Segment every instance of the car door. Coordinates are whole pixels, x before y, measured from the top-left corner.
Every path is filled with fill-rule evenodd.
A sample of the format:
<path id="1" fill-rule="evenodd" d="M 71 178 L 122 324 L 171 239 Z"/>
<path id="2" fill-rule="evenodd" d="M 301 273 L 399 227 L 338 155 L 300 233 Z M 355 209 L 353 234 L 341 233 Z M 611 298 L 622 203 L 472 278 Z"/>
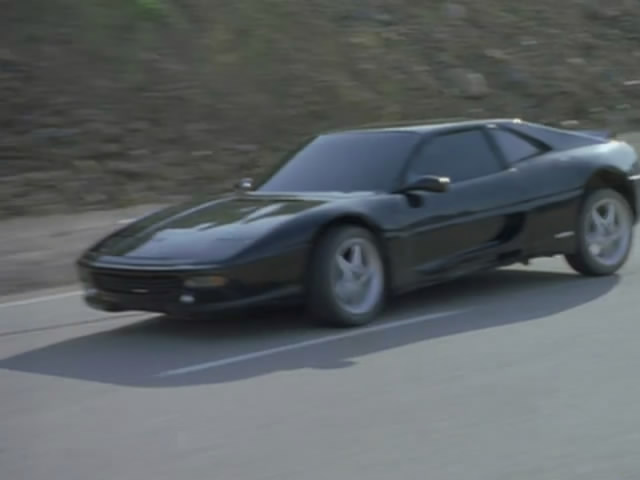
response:
<path id="1" fill-rule="evenodd" d="M 528 248 L 545 250 L 554 246 L 558 239 L 571 237 L 572 223 L 577 205 L 576 198 L 580 193 L 573 188 L 567 180 L 571 164 L 562 160 L 571 154 L 564 152 L 555 152 L 548 146 L 536 139 L 500 126 L 495 126 L 487 130 L 506 161 L 514 171 L 517 171 L 522 183 L 521 195 L 526 203 L 528 213 L 525 234 Z"/>
<path id="2" fill-rule="evenodd" d="M 450 189 L 444 193 L 426 192 L 416 193 L 413 199 L 409 199 L 404 222 L 409 258 L 413 268 L 425 273 L 449 267 L 484 255 L 488 256 L 518 231 L 522 217 L 522 187 L 518 173 L 506 164 L 488 135 L 484 126 L 436 134 L 424 142 L 409 162 L 405 180 L 409 182 L 423 175 L 434 175 L 450 178 Z"/>

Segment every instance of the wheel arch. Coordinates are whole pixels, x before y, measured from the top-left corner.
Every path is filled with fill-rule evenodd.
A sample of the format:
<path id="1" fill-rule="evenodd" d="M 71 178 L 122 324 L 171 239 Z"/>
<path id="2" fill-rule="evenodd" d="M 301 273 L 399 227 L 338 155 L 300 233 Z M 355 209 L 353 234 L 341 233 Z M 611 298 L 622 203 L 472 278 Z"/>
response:
<path id="1" fill-rule="evenodd" d="M 584 186 L 584 193 L 587 194 L 595 190 L 602 188 L 609 188 L 622 195 L 629 204 L 634 216 L 634 219 L 638 219 L 637 202 L 635 191 L 624 173 L 613 168 L 600 168 L 591 174 Z"/>
<path id="2" fill-rule="evenodd" d="M 392 288 L 392 267 L 389 248 L 383 233 L 383 229 L 374 221 L 364 215 L 356 213 L 344 213 L 328 219 L 318 227 L 312 237 L 305 272 L 305 285 L 308 281 L 308 277 L 312 274 L 310 271 L 316 249 L 322 238 L 332 230 L 343 227 L 353 226 L 362 228 L 370 232 L 373 236 L 379 249 L 384 264 L 387 292 Z"/>

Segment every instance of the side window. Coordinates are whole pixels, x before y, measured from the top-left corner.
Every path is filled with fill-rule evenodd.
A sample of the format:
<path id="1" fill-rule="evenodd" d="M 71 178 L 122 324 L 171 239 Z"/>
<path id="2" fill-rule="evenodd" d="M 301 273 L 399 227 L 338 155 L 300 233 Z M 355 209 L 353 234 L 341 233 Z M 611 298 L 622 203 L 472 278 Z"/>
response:
<path id="1" fill-rule="evenodd" d="M 427 142 L 411 165 L 410 174 L 412 178 L 423 175 L 434 175 L 450 177 L 452 183 L 480 177 L 496 173 L 503 169 L 500 163 L 482 131 L 477 130 L 466 131 L 438 136 Z"/>
<path id="2" fill-rule="evenodd" d="M 507 160 L 511 165 L 525 159 L 544 152 L 542 150 L 526 140 L 510 132 L 503 130 L 494 129 L 490 130 L 498 145 Z"/>

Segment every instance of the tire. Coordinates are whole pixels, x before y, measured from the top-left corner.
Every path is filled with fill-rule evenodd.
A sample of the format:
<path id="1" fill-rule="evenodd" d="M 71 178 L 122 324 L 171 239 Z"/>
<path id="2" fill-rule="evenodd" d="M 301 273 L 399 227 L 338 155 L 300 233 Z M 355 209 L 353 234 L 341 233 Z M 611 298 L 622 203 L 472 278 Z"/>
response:
<path id="1" fill-rule="evenodd" d="M 375 320 L 383 308 L 386 300 L 386 277 L 385 264 L 376 237 L 366 229 L 354 226 L 346 226 L 329 230 L 320 240 L 314 250 L 310 265 L 308 281 L 308 308 L 311 314 L 318 323 L 341 327 L 355 327 L 367 324 Z M 350 293 L 362 302 L 351 305 L 339 293 Z M 361 252 L 362 261 L 358 263 L 357 250 Z M 360 275 L 366 272 L 370 275 Z"/>
<path id="2" fill-rule="evenodd" d="M 612 189 L 599 189 L 588 193 L 583 202 L 578 218 L 576 230 L 576 252 L 565 256 L 567 263 L 578 273 L 588 276 L 602 276 L 615 274 L 626 262 L 633 247 L 633 236 L 634 216 L 630 206 L 625 198 Z M 608 224 L 604 227 L 595 228 L 597 223 L 604 220 L 598 212 L 608 208 L 615 208 L 614 225 Z M 601 242 L 607 242 L 606 238 L 615 238 L 611 233 L 601 234 L 593 233 L 595 229 L 601 232 L 609 229 L 616 230 L 620 239 L 613 242 L 609 240 L 612 250 L 608 256 L 602 253 L 606 248 L 602 246 Z M 594 220 L 594 215 L 598 215 L 599 222 Z M 605 238 L 601 241 L 595 241 L 594 238 Z"/>

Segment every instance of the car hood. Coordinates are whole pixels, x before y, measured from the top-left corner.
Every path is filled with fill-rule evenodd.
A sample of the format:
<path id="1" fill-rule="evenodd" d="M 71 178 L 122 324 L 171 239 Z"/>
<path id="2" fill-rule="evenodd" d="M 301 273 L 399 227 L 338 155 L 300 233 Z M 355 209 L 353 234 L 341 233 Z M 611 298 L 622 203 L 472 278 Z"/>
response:
<path id="1" fill-rule="evenodd" d="M 251 194 L 224 197 L 205 202 L 195 200 L 187 203 L 166 208 L 135 221 L 97 244 L 91 251 L 92 256 L 126 260 L 180 262 L 221 261 L 234 255 L 296 215 L 338 199 L 344 195 L 303 196 L 280 196 Z"/>

